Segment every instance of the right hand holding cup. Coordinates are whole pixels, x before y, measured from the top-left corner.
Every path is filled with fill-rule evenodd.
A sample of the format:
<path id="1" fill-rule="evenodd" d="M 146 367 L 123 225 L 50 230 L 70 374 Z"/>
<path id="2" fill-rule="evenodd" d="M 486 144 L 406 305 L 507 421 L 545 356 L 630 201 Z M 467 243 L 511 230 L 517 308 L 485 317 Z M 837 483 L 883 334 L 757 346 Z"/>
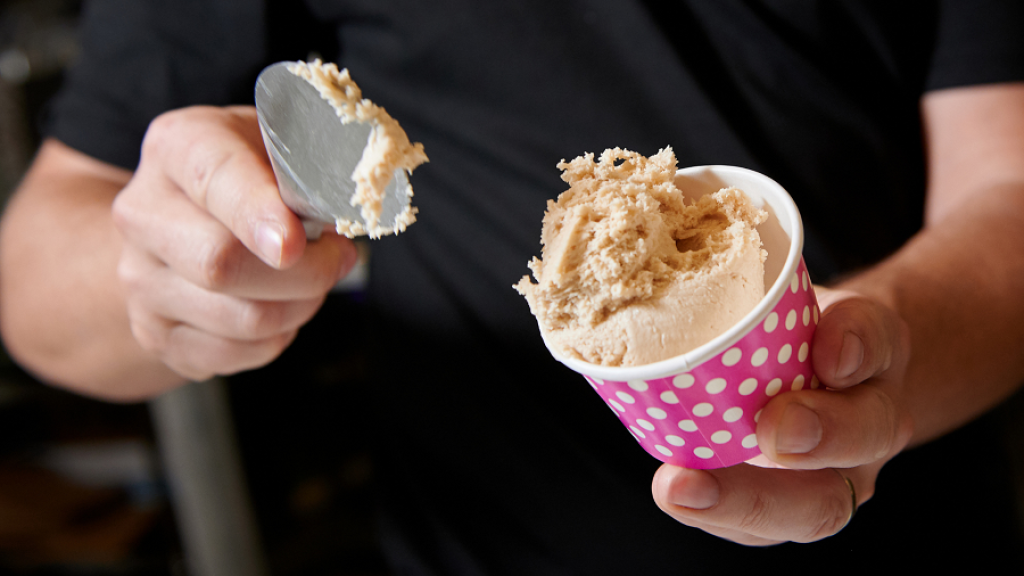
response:
<path id="1" fill-rule="evenodd" d="M 307 243 L 302 223 L 281 201 L 258 127 L 253 107 L 219 108 L 193 107 L 167 113 L 153 121 L 144 140 L 140 163 L 132 179 L 116 199 L 113 209 L 115 223 L 124 240 L 118 271 L 135 339 L 182 377 L 193 380 L 255 368 L 271 362 L 290 344 L 297 332 L 319 309 L 329 291 L 356 263 L 354 243 L 327 230 L 318 241 Z"/>
<path id="2" fill-rule="evenodd" d="M 763 454 L 748 464 L 713 470 L 695 470 L 664 464 L 655 475 L 652 489 L 658 506 L 676 520 L 721 537 L 748 545 L 767 545 L 785 541 L 808 542 L 831 536 L 843 528 L 855 510 L 847 480 L 852 483 L 858 505 L 873 496 L 876 478 L 883 465 L 906 446 L 912 434 L 912 420 L 902 401 L 903 380 L 909 357 L 909 336 L 905 323 L 889 307 L 851 292 L 829 290 L 818 287 L 815 292 L 823 311 L 813 342 L 812 353 L 814 371 L 826 389 L 807 389 L 781 394 L 769 402 L 758 419 L 757 438 Z"/>

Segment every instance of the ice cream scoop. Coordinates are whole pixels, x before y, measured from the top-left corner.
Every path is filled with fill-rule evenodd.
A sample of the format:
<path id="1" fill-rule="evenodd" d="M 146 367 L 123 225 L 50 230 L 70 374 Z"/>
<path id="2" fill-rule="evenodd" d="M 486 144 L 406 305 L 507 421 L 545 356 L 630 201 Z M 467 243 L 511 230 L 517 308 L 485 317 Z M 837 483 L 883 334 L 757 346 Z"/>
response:
<path id="1" fill-rule="evenodd" d="M 361 97 L 361 92 L 345 70 L 317 62 L 279 62 L 264 69 L 258 78 L 255 89 L 255 101 L 260 129 L 276 176 L 282 199 L 289 208 L 304 220 L 308 237 L 317 238 L 325 225 L 334 225 L 340 233 L 350 237 L 362 235 L 377 237 L 402 231 L 415 220 L 415 209 L 411 207 L 412 188 L 407 177 L 412 169 L 426 160 L 422 145 L 410 143 L 402 128 L 380 107 Z"/>

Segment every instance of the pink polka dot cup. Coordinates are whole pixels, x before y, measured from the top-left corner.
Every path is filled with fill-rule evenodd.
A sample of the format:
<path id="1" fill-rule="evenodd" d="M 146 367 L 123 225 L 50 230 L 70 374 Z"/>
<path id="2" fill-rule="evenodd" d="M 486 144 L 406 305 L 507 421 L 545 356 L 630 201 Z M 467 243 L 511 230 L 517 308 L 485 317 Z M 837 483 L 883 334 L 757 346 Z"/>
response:
<path id="1" fill-rule="evenodd" d="M 631 367 L 606 367 L 563 356 L 549 346 L 556 359 L 583 375 L 645 450 L 660 461 L 680 466 L 700 469 L 719 468 L 741 463 L 760 454 L 755 434 L 758 415 L 767 402 L 780 392 L 819 386 L 811 370 L 810 348 L 819 313 L 811 283 L 802 258 L 803 231 L 799 213 L 788 192 L 768 177 L 746 169 L 727 166 L 702 166 L 678 170 L 676 184 L 690 200 L 732 185 L 744 191 L 755 205 L 769 212 L 768 220 L 757 228 L 768 255 L 765 265 L 766 294 L 760 303 L 737 324 L 709 342 L 685 354 L 651 364 Z"/>

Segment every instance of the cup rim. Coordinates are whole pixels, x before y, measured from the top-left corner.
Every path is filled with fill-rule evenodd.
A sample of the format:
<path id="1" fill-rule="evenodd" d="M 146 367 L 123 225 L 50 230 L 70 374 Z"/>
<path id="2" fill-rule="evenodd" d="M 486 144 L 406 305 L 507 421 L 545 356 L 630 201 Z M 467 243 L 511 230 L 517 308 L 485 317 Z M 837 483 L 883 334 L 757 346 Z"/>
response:
<path id="1" fill-rule="evenodd" d="M 762 182 L 762 196 L 772 198 L 774 202 L 769 202 L 776 213 L 783 212 L 791 223 L 791 229 L 782 228 L 790 237 L 790 245 L 784 265 L 777 278 L 760 302 L 738 322 L 721 334 L 704 344 L 686 353 L 653 363 L 635 366 L 605 366 L 563 356 L 549 344 L 542 330 L 543 341 L 555 359 L 580 374 L 611 381 L 648 380 L 687 372 L 715 357 L 735 344 L 760 323 L 776 306 L 788 288 L 801 260 L 803 244 L 803 230 L 801 217 L 793 199 L 781 185 L 766 175 L 746 168 L 726 165 L 706 165 L 689 167 L 677 170 L 676 176 L 687 176 L 708 172 L 721 177 L 727 186 L 732 186 L 729 175 L 751 177 Z"/>

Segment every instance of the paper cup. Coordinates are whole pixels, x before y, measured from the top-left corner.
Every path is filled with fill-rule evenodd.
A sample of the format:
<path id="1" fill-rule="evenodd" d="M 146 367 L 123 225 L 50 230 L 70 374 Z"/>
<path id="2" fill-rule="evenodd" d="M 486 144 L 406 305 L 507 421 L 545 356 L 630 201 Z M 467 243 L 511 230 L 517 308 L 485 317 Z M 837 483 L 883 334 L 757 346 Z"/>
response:
<path id="1" fill-rule="evenodd" d="M 651 364 L 631 367 L 606 367 L 563 356 L 548 344 L 553 357 L 585 377 L 647 453 L 666 463 L 691 468 L 709 469 L 735 465 L 760 454 L 756 439 L 756 423 L 761 410 L 770 399 L 781 392 L 819 386 L 811 370 L 810 347 L 820 313 L 802 256 L 803 232 L 799 212 L 789 194 L 772 179 L 751 170 L 727 166 L 702 166 L 678 170 L 675 185 L 691 200 L 730 186 L 743 190 L 755 205 L 769 213 L 767 221 L 757 227 L 768 256 L 765 265 L 766 297 L 738 323 L 709 342 L 685 354 Z"/>

